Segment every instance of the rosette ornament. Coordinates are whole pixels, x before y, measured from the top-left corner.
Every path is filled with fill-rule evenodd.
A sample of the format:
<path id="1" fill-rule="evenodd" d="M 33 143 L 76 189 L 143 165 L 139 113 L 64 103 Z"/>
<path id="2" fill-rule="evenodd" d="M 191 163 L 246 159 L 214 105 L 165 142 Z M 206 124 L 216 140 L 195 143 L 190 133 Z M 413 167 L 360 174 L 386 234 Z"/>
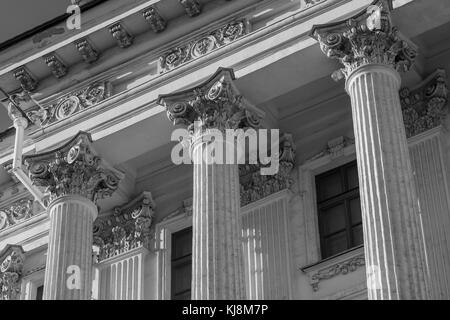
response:
<path id="1" fill-rule="evenodd" d="M 98 156 L 93 147 L 91 138 L 89 134 L 84 132 L 79 132 L 74 138 L 62 146 L 54 150 L 24 157 L 24 162 L 29 172 L 29 176 L 35 185 L 45 187 L 50 196 L 50 202 L 62 196 L 71 195 L 80 195 L 96 203 L 97 200 L 111 196 L 118 187 L 118 185 L 124 174 L 113 168 Z"/>
<path id="2" fill-rule="evenodd" d="M 198 86 L 174 93 L 159 96 L 158 103 L 166 108 L 169 120 L 175 125 L 186 125 L 191 133 L 194 131 L 194 122 L 198 122 L 201 130 L 213 129 L 226 130 L 224 129 L 255 128 L 259 128 L 261 119 L 264 117 L 264 113 L 253 105 L 241 95 L 234 82 L 235 78 L 233 70 L 225 68 L 219 68 L 213 76 Z"/>
<path id="3" fill-rule="evenodd" d="M 332 76 L 334 80 L 341 80 L 343 77 L 348 78 L 353 71 L 362 66 L 370 64 L 382 64 L 389 65 L 397 71 L 407 72 L 412 65 L 417 54 L 415 45 L 403 38 L 393 24 L 390 15 L 392 8 L 391 0 L 375 0 L 369 7 L 358 14 L 346 20 L 326 24 L 314 25 L 309 35 L 314 38 L 319 42 L 321 50 L 328 58 L 337 59 L 343 64 L 344 68 L 336 71 Z"/>

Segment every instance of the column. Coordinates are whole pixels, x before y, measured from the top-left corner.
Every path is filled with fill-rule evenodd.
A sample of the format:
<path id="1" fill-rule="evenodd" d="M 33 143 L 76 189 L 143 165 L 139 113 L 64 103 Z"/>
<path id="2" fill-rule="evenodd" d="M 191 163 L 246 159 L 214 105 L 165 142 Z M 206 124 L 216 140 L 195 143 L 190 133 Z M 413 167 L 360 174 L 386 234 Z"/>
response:
<path id="1" fill-rule="evenodd" d="M 46 263 L 44 286 L 44 300 L 91 300 L 92 269 L 93 222 L 98 215 L 96 200 L 110 196 L 117 188 L 122 174 L 108 165 L 95 153 L 90 136 L 86 133 L 81 132 L 60 148 L 51 151 L 24 157 L 25 163 L 29 171 L 30 178 L 36 186 L 46 187 L 49 197 L 49 203 L 47 210 L 50 220 L 49 240 Z"/>
<path id="2" fill-rule="evenodd" d="M 449 180 L 447 147 L 448 133 L 443 125 L 448 111 L 447 102 L 447 86 L 445 82 L 446 74 L 444 70 L 438 69 L 413 88 L 401 88 L 400 95 L 406 132 L 408 138 L 410 155 L 422 214 L 427 257 L 430 273 L 430 286 L 432 299 L 440 299 L 445 300 L 450 299 L 450 278 L 446 275 L 450 269 L 450 235 L 448 231 L 450 227 L 450 205 Z"/>
<path id="3" fill-rule="evenodd" d="M 258 126 L 262 113 L 248 103 L 239 93 L 233 82 L 234 76 L 231 69 L 219 69 L 210 79 L 195 88 L 184 90 L 183 92 L 160 96 L 159 102 L 167 108 L 169 119 L 176 124 L 188 125 L 188 139 L 193 163 L 193 242 L 192 299 L 199 300 L 230 299 L 245 299 L 245 278 L 241 240 L 240 202 L 238 166 L 237 162 L 227 164 L 219 161 L 205 161 L 205 154 L 209 154 L 211 146 L 215 145 L 216 151 L 224 146 L 226 150 L 235 150 L 233 146 L 225 147 L 223 138 L 226 129 L 234 129 L 254 127 Z M 216 140 L 212 144 L 212 135 Z"/>
<path id="4" fill-rule="evenodd" d="M 398 71 L 407 71 L 412 65 L 416 52 L 410 43 L 400 37 L 390 18 L 391 3 L 387 0 L 377 0 L 366 10 L 345 21 L 324 25 L 314 26 L 311 35 L 319 41 L 321 49 L 328 57 L 338 59 L 345 67 L 333 74 L 335 79 L 346 78 L 346 91 L 350 94 L 355 138 L 361 198 L 368 294 L 369 299 L 429 299 L 428 280 L 428 271 L 425 253 L 423 231 L 403 121 L 399 95 L 401 80 Z"/>

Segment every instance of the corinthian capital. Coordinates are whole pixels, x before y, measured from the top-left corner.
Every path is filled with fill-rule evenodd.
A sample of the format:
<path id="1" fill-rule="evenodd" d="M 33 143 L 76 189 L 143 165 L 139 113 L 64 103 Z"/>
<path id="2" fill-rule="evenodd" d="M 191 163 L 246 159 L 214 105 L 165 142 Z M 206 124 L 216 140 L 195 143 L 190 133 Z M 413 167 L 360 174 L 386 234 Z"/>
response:
<path id="1" fill-rule="evenodd" d="M 406 134 L 408 138 L 443 124 L 448 112 L 447 102 L 448 100 L 448 90 L 446 82 L 446 72 L 442 69 L 438 69 L 417 86 L 411 89 L 405 87 L 400 90 L 400 97 L 404 122 L 405 126 Z"/>
<path id="2" fill-rule="evenodd" d="M 219 70 L 210 78 L 203 83 L 195 87 L 179 92 L 159 96 L 158 103 L 165 106 L 169 118 L 175 125 L 182 124 L 187 126 L 192 133 L 195 122 L 199 122 L 201 129 L 220 129 L 218 130 L 245 128 L 250 127 L 258 127 L 264 115 L 264 113 L 252 105 L 241 95 L 234 82 L 235 78 L 232 69 L 219 68 Z"/>
<path id="3" fill-rule="evenodd" d="M 310 35 L 314 38 L 319 41 L 320 47 L 323 52 L 327 57 L 339 60 L 345 67 L 333 73 L 333 79 L 338 80 L 345 76 L 346 78 L 356 69 L 362 66 L 370 64 L 383 64 L 388 65 L 398 71 L 407 71 L 412 65 L 417 54 L 415 46 L 401 37 L 397 29 L 392 23 L 390 15 L 392 8 L 391 0 L 375 0 L 371 5 L 361 12 L 346 20 L 332 23 L 313 26 Z"/>
<path id="4" fill-rule="evenodd" d="M 0 300 L 18 300 L 20 293 L 20 280 L 22 273 L 24 258 L 25 260 L 24 252 L 21 246 L 13 245 L 7 245 L 0 253 Z"/>
<path id="5" fill-rule="evenodd" d="M 87 198 L 95 203 L 99 199 L 111 196 L 118 186 L 123 174 L 110 166 L 98 156 L 93 147 L 90 135 L 84 132 L 80 132 L 72 139 L 64 145 L 54 150 L 24 157 L 24 161 L 29 171 L 29 175 L 34 184 L 38 186 L 46 187 L 46 192 L 50 193 L 50 201 L 62 196 L 69 195 L 79 195 Z"/>

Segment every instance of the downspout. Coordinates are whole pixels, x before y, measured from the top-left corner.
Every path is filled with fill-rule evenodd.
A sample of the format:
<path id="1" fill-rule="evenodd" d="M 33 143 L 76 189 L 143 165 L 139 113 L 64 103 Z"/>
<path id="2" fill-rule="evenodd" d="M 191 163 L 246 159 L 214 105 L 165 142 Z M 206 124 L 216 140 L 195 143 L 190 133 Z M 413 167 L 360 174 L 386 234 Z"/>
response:
<path id="1" fill-rule="evenodd" d="M 11 102 L 8 107 L 8 113 L 10 117 L 13 121 L 13 125 L 16 131 L 15 138 L 14 150 L 12 168 L 12 172 L 17 178 L 27 189 L 41 205 L 43 208 L 47 207 L 44 202 L 44 195 L 37 186 L 34 186 L 31 180 L 28 176 L 23 170 L 22 165 L 23 146 L 24 136 L 24 132 L 28 125 L 28 121 L 23 115 L 20 109 Z"/>

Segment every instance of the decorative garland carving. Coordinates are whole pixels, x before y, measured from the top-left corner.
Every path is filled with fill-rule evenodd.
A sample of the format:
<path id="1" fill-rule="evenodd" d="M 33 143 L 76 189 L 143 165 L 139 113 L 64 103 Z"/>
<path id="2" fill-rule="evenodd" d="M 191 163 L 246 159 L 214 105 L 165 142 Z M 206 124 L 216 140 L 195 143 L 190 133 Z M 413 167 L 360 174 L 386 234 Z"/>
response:
<path id="1" fill-rule="evenodd" d="M 328 155 L 333 159 L 337 158 L 343 155 L 344 155 L 344 149 L 348 146 L 354 144 L 354 139 L 349 138 L 347 137 L 341 136 L 327 142 L 327 145 L 324 150 L 312 157 L 305 161 L 307 162 L 315 160 Z"/>
<path id="2" fill-rule="evenodd" d="M 322 280 L 329 279 L 336 276 L 341 274 L 343 275 L 356 271 L 358 267 L 365 266 L 365 262 L 364 253 L 355 257 L 353 257 L 343 262 L 334 265 L 318 272 L 312 275 L 310 279 L 310 283 L 314 291 L 319 291 L 319 282 Z"/>
<path id="3" fill-rule="evenodd" d="M 97 262 L 119 255 L 135 248 L 142 247 L 151 248 L 150 244 L 153 236 L 151 229 L 154 216 L 155 205 L 150 192 L 143 192 L 140 196 L 136 198 L 129 203 L 123 206 L 115 208 L 113 215 L 106 217 L 99 217 L 94 223 L 94 245 L 99 246 L 99 252 L 97 258 Z"/>
<path id="4" fill-rule="evenodd" d="M 292 179 L 290 175 L 295 163 L 295 145 L 293 142 L 291 134 L 285 134 L 281 137 L 280 146 L 279 173 L 273 175 L 260 175 L 260 165 L 250 165 L 248 164 L 239 166 L 240 184 L 240 197 L 241 207 L 261 199 L 279 191 L 289 188 L 292 184 Z"/>
<path id="5" fill-rule="evenodd" d="M 23 250 L 20 246 L 16 246 L 8 245 L 0 254 L 0 300 L 18 300 L 20 296 L 20 282 L 22 274 L 23 267 L 23 263 L 25 258 Z"/>
<path id="6" fill-rule="evenodd" d="M 8 228 L 12 226 L 20 223 L 34 216 L 38 212 L 33 208 L 34 200 L 30 198 L 24 198 L 13 203 L 5 207 L 0 209 L 0 231 Z"/>
<path id="7" fill-rule="evenodd" d="M 29 171 L 29 176 L 33 183 L 38 186 L 46 187 L 45 192 L 50 193 L 50 202 L 59 197 L 73 194 L 82 196 L 96 203 L 98 199 L 109 197 L 118 187 L 119 182 L 124 175 L 120 172 L 112 168 L 98 156 L 92 146 L 92 141 L 89 134 L 80 131 L 74 138 L 64 145 L 54 150 L 38 154 L 25 156 L 24 161 L 26 166 Z"/>
<path id="8" fill-rule="evenodd" d="M 246 21 L 243 20 L 230 23 L 210 33 L 200 37 L 183 45 L 173 48 L 161 56 L 159 60 L 160 72 L 162 73 L 173 69 L 183 64 L 207 54 L 212 51 L 228 44 L 242 37 L 247 33 L 246 26 Z"/>
<path id="9" fill-rule="evenodd" d="M 314 26 L 310 35 L 319 41 L 320 47 L 322 51 L 327 57 L 339 60 L 344 67 L 338 71 L 334 72 L 332 76 L 335 81 L 347 77 L 355 70 L 363 65 L 374 64 L 384 64 L 390 66 L 398 71 L 407 71 L 412 65 L 417 54 L 416 49 L 412 44 L 401 38 L 396 27 L 393 26 L 390 15 L 390 10 L 392 9 L 390 0 L 375 0 L 369 8 L 379 8 L 379 25 L 372 23 L 371 15 L 378 13 L 365 10 L 350 18 L 344 21 Z"/>
<path id="10" fill-rule="evenodd" d="M 39 124 L 42 127 L 46 127 L 58 121 L 68 118 L 76 113 L 92 107 L 111 96 L 112 92 L 112 85 L 108 82 L 96 82 L 83 89 L 73 92 L 59 99 L 54 103 L 41 107 L 34 108 L 27 112 L 27 116 L 34 122 Z"/>
<path id="11" fill-rule="evenodd" d="M 408 138 L 438 126 L 442 124 L 448 112 L 447 101 L 447 96 L 448 90 L 445 82 L 446 74 L 444 70 L 438 69 L 414 89 L 402 88 L 400 91 L 400 97 L 406 133 Z"/>

